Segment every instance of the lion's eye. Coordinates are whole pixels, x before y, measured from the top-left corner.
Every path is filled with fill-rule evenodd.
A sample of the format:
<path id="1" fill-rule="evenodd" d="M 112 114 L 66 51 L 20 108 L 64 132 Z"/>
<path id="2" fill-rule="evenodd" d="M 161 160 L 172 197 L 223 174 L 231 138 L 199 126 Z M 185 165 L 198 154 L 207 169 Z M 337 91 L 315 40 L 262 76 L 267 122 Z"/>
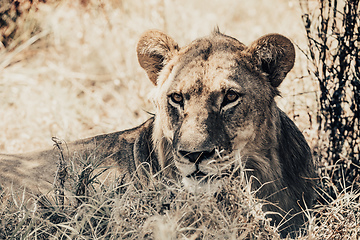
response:
<path id="1" fill-rule="evenodd" d="M 177 93 L 174 93 L 170 95 L 171 100 L 175 103 L 177 104 L 181 104 L 183 101 L 183 97 L 182 95 Z"/>
<path id="2" fill-rule="evenodd" d="M 236 92 L 232 90 L 230 90 L 230 92 L 229 90 L 225 96 L 223 104 L 224 105 L 231 103 L 235 101 L 239 98 L 239 94 Z"/>

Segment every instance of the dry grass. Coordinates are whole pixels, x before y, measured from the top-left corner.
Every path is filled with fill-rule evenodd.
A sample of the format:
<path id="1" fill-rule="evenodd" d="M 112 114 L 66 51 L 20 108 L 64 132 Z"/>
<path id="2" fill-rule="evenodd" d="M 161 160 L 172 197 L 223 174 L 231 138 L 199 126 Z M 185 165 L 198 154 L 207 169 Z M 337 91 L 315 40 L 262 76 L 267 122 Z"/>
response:
<path id="1" fill-rule="evenodd" d="M 31 151 L 51 147 L 53 135 L 69 141 L 97 134 L 120 130 L 135 126 L 148 118 L 153 109 L 149 96 L 152 85 L 136 61 L 135 47 L 138 39 L 144 30 L 156 28 L 165 31 L 182 45 L 196 38 L 209 34 L 215 26 L 219 26 L 222 32 L 237 38 L 246 44 L 267 33 L 276 32 L 289 36 L 300 48 L 306 48 L 306 36 L 302 26 L 300 9 L 296 0 L 275 0 L 239 1 L 231 0 L 206 2 L 198 0 L 170 1 L 165 0 L 81 1 L 62 0 L 36 5 L 16 23 L 17 32 L 8 46 L 0 46 L 0 151 L 11 153 Z M 124 189 L 118 183 L 96 190 L 85 200 L 65 207 L 44 201 L 42 207 L 21 195 L 15 196 L 10 193 L 3 193 L 0 203 L 1 237 L 11 237 L 29 239 L 53 238 L 76 239 L 99 238 L 114 239 L 119 238 L 178 239 L 239 239 L 246 238 L 278 239 L 278 235 L 264 218 L 264 214 L 259 209 L 260 203 L 252 198 L 252 194 L 229 184 L 227 194 L 214 197 L 189 195 L 174 183 L 165 185 L 161 180 L 154 180 L 153 188 L 144 189 L 134 184 L 129 188 Z M 297 64 L 281 86 L 282 96 L 277 102 L 298 125 L 313 148 L 317 147 L 316 102 L 317 86 L 308 75 L 305 57 L 297 49 Z M 327 199 L 327 203 L 319 205 L 309 218 L 308 234 L 299 239 L 359 239 L 360 231 L 358 194 L 350 190 L 339 193 L 339 199 Z"/>
<path id="2" fill-rule="evenodd" d="M 241 179 L 235 179 L 228 183 L 224 189 L 216 195 L 190 194 L 178 185 L 170 181 L 164 183 L 165 179 L 159 179 L 151 178 L 152 185 L 144 186 L 135 179 L 131 184 L 123 184 L 119 182 L 105 186 L 98 186 L 97 180 L 85 185 L 88 193 L 86 197 L 82 196 L 67 198 L 67 204 L 61 204 L 59 196 L 51 199 L 47 196 L 43 196 L 38 202 L 10 192 L 3 193 L 1 197 L 1 210 L 0 239 L 10 238 L 41 239 L 193 239 L 278 239 L 279 235 L 269 223 L 261 209 L 262 203 L 255 199 L 247 183 Z M 70 172 L 79 176 L 89 166 L 84 166 L 78 173 Z M 79 179 L 80 182 L 85 179 Z M 69 188 L 70 191 L 75 189 Z M 90 178 L 94 175 L 90 174 Z"/>

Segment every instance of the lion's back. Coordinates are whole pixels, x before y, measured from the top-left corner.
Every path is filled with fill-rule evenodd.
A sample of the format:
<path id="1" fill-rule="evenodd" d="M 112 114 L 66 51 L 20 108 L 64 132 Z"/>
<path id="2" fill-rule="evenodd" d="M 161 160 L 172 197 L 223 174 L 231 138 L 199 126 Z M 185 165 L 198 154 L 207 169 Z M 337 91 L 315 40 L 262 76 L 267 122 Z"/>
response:
<path id="1" fill-rule="evenodd" d="M 65 179 L 69 179 L 71 175 L 76 178 L 86 169 L 92 168 L 95 174 L 105 169 L 107 170 L 106 174 L 102 174 L 98 179 L 101 181 L 110 177 L 113 179 L 117 176 L 127 174 L 133 174 L 137 169 L 140 164 L 146 162 L 145 166 L 151 166 L 151 171 L 158 171 L 159 165 L 155 156 L 150 153 L 153 153 L 151 139 L 153 119 L 151 118 L 141 125 L 132 129 L 112 133 L 104 134 L 89 138 L 69 143 L 61 142 L 57 142 L 53 148 L 48 150 L 16 155 L 4 154 L 0 154 L 0 185 L 2 188 L 23 189 L 24 186 L 28 192 L 35 193 L 46 193 L 53 189 L 58 180 L 57 176 L 58 172 L 65 168 L 67 172 Z"/>

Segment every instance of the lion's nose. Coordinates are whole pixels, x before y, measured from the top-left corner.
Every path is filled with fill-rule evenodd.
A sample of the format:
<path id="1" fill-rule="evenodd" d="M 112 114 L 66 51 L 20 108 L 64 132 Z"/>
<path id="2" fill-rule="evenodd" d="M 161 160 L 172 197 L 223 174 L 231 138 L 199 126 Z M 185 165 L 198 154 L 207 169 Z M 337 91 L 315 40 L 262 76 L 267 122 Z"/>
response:
<path id="1" fill-rule="evenodd" d="M 215 155 L 215 149 L 214 149 L 210 151 L 204 151 L 192 152 L 181 150 L 179 150 L 179 154 L 183 157 L 189 160 L 190 162 L 199 164 L 199 163 L 203 161 L 203 160 L 210 159 Z"/>

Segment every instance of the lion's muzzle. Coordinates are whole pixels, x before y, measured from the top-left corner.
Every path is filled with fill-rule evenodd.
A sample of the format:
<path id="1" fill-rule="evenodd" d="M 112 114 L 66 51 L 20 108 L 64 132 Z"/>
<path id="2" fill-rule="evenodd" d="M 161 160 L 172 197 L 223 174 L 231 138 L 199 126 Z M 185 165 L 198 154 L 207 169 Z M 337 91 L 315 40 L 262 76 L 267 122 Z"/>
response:
<path id="1" fill-rule="evenodd" d="M 196 182 L 203 183 L 209 182 L 208 183 L 212 182 L 217 175 L 215 170 L 211 168 L 212 163 L 216 157 L 216 152 L 215 148 L 207 150 L 201 151 L 195 151 L 177 150 L 177 154 L 179 158 L 177 162 L 178 164 L 177 166 L 182 173 L 184 178 L 190 179 Z"/>
<path id="2" fill-rule="evenodd" d="M 175 162 L 177 167 L 180 171 L 183 176 L 183 180 L 182 181 L 186 189 L 187 189 L 191 192 L 197 192 L 210 193 L 216 191 L 220 185 L 219 181 L 221 177 L 215 163 L 217 158 L 216 150 L 215 148 L 211 150 L 199 151 L 194 151 L 194 152 L 182 150 L 178 150 L 176 155 L 179 156 Z"/>
<path id="3" fill-rule="evenodd" d="M 191 178 L 193 178 L 197 180 L 204 180 L 204 179 L 209 173 L 200 168 L 199 166 L 204 164 L 204 162 L 207 162 L 212 160 L 215 156 L 215 147 L 213 150 L 197 151 L 192 152 L 183 150 L 178 150 L 178 154 L 181 158 L 182 160 L 187 162 L 189 166 L 190 165 L 193 166 L 192 169 L 194 171 L 186 175 L 186 177 Z"/>

